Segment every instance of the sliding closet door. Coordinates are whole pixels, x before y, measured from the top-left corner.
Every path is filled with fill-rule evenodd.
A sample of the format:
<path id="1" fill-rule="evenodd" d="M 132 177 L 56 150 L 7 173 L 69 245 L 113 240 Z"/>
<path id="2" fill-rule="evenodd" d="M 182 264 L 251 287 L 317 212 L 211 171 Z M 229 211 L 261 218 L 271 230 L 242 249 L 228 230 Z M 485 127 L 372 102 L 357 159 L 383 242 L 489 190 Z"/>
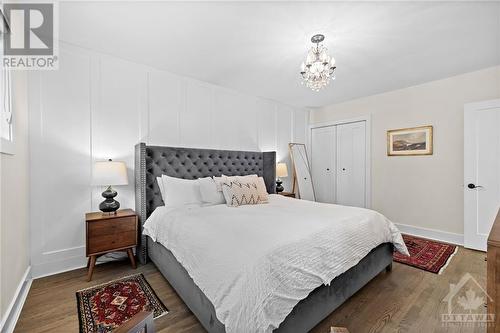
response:
<path id="1" fill-rule="evenodd" d="M 327 203 L 335 203 L 335 170 L 336 130 L 334 125 L 329 127 L 313 128 L 311 136 L 311 160 L 313 184 L 315 189 L 316 201 Z"/>
<path id="2" fill-rule="evenodd" d="M 336 137 L 337 157 L 336 190 L 336 204 L 362 207 L 366 207 L 365 193 L 366 183 L 366 121 L 357 122 L 337 125 Z"/>

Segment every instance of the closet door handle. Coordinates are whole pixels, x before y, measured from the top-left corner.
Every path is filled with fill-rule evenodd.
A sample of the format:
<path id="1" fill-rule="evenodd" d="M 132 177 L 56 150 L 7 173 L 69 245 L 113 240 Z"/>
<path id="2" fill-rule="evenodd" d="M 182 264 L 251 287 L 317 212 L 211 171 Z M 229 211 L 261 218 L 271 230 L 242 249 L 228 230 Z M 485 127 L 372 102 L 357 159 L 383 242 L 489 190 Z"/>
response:
<path id="1" fill-rule="evenodd" d="M 326 171 L 330 171 L 329 167 L 328 169 L 327 167 Z"/>

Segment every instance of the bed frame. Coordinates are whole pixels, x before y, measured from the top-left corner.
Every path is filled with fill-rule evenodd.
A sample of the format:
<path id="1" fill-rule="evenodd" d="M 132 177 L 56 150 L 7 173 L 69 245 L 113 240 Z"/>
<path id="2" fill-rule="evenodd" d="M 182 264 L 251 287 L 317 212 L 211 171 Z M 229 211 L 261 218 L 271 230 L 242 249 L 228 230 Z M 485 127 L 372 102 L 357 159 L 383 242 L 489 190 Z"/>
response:
<path id="1" fill-rule="evenodd" d="M 276 156 L 275 152 L 256 152 L 148 146 L 142 142 L 135 146 L 136 210 L 139 216 L 141 226 L 140 243 L 137 249 L 137 255 L 141 263 L 146 263 L 149 257 L 155 264 L 207 331 L 211 333 L 225 333 L 225 326 L 216 318 L 214 306 L 168 249 L 142 234 L 142 225 L 156 207 L 164 204 L 155 178 L 163 174 L 184 179 L 195 179 L 208 176 L 257 174 L 263 177 L 268 193 L 275 193 L 275 174 Z M 332 312 L 351 296 L 382 271 L 392 269 L 393 244 L 385 243 L 374 249 L 356 265 L 336 278 L 327 286 L 320 286 L 310 293 L 308 297 L 300 301 L 274 332 L 307 332 Z"/>

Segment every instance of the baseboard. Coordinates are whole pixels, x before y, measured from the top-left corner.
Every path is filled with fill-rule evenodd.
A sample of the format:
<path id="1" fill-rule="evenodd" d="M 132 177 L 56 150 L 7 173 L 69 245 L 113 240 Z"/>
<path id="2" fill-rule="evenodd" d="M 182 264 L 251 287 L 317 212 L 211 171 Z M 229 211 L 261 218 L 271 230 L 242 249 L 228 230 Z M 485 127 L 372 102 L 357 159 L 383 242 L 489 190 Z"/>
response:
<path id="1" fill-rule="evenodd" d="M 6 311 L 5 316 L 0 324 L 0 332 L 5 333 L 11 333 L 13 332 L 21 312 L 31 286 L 32 280 L 30 273 L 31 271 L 31 266 L 28 266 L 17 288 L 13 298 Z"/>
<path id="2" fill-rule="evenodd" d="M 33 278 L 40 278 L 61 273 L 72 270 L 81 268 L 86 266 L 87 259 L 85 255 L 85 246 L 74 247 L 45 252 L 38 256 L 32 258 L 32 267 L 31 274 Z M 99 263 L 106 259 L 104 255 L 98 262 Z"/>
<path id="3" fill-rule="evenodd" d="M 62 260 L 53 261 L 37 264 L 33 264 L 32 267 L 31 275 L 33 279 L 43 278 L 44 277 L 66 272 L 69 271 L 86 267 L 87 263 L 87 258 L 83 256 L 78 256 L 76 257 L 72 257 Z M 128 256 L 126 254 L 120 255 L 117 253 L 110 253 L 99 258 L 95 265 L 99 265 L 106 262 L 118 260 L 128 259 Z"/>
<path id="4" fill-rule="evenodd" d="M 460 234 L 431 229 L 419 227 L 402 224 L 395 224 L 401 232 L 407 234 L 415 236 L 453 244 L 463 246 L 464 242 L 464 238 L 463 234 Z"/>
<path id="5" fill-rule="evenodd" d="M 81 256 L 76 257 L 72 257 L 62 260 L 48 262 L 36 264 L 32 264 L 32 276 L 34 279 L 52 275 L 76 269 L 81 268 L 86 266 L 86 258 Z"/>

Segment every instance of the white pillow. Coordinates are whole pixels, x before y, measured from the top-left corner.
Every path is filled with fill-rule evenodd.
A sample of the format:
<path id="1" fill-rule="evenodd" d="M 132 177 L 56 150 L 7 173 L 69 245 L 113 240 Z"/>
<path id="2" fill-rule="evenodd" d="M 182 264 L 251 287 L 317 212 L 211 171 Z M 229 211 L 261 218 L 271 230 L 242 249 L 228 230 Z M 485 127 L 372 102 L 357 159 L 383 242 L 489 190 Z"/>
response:
<path id="1" fill-rule="evenodd" d="M 162 177 L 156 177 L 157 184 L 160 190 L 161 196 L 164 202 L 165 202 L 165 194 L 163 184 Z"/>
<path id="2" fill-rule="evenodd" d="M 172 177 L 164 175 L 163 174 L 162 179 L 164 191 L 164 200 L 165 206 L 172 207 L 187 205 L 202 205 L 199 184 L 197 180 L 191 180 Z"/>
<path id="3" fill-rule="evenodd" d="M 252 205 L 257 204 L 264 203 L 268 202 L 267 192 L 265 193 L 265 197 L 261 197 L 258 188 L 257 181 L 240 182 L 236 179 L 222 183 L 222 189 L 226 202 L 227 206 L 232 207 L 237 207 L 241 205 Z M 254 177 L 253 177 L 254 180 L 259 179 Z"/>
<path id="4" fill-rule="evenodd" d="M 200 178 L 198 180 L 201 197 L 204 205 L 214 205 L 226 203 L 225 202 L 224 196 L 221 189 L 221 191 L 217 191 L 217 186 L 214 179 L 210 177 L 206 177 Z M 218 177 L 221 178 L 223 177 Z"/>

